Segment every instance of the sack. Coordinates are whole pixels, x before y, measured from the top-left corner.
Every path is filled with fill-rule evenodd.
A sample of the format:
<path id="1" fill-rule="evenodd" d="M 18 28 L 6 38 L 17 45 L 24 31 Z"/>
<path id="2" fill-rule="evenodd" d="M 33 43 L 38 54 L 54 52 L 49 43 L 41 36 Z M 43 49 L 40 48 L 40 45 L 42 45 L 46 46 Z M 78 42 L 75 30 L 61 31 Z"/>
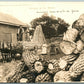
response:
<path id="1" fill-rule="evenodd" d="M 78 21 L 77 21 L 80 26 L 84 26 L 84 20 L 82 19 L 78 19 Z"/>
<path id="2" fill-rule="evenodd" d="M 84 14 L 80 15 L 80 16 L 78 20 L 78 22 L 80 26 L 84 26 Z"/>
<path id="3" fill-rule="evenodd" d="M 80 36 L 81 40 L 84 41 L 84 31 L 83 31 Z"/>
<path id="4" fill-rule="evenodd" d="M 64 33 L 64 35 L 63 40 L 73 42 L 75 41 L 77 36 L 79 32 L 77 29 L 71 28 L 73 29 L 69 29 L 65 32 L 67 33 Z"/>
<path id="5" fill-rule="evenodd" d="M 84 45 L 82 41 L 80 40 L 76 42 L 77 47 L 75 51 L 74 52 L 76 55 L 78 53 L 83 49 Z"/>
<path id="6" fill-rule="evenodd" d="M 65 54 L 69 54 L 73 53 L 76 48 L 76 44 L 74 43 L 72 43 L 68 41 L 62 41 L 60 44 L 60 48 L 63 53 Z"/>

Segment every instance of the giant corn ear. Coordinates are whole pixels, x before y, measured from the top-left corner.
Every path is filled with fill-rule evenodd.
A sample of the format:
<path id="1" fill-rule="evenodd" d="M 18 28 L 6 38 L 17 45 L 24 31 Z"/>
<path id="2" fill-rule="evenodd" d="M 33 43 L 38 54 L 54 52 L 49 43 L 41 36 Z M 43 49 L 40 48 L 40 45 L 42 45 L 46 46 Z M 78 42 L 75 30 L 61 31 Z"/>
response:
<path id="1" fill-rule="evenodd" d="M 45 63 L 45 62 L 41 57 L 34 53 L 34 51 L 32 52 L 28 50 L 26 50 L 24 51 L 22 56 L 25 63 L 29 68 L 29 70 L 35 72 L 39 73 L 44 69 Z"/>
<path id="2" fill-rule="evenodd" d="M 36 77 L 35 82 L 38 83 L 45 83 L 52 82 L 52 78 L 51 77 L 48 73 L 43 73 L 45 74 L 41 74 Z"/>
<path id="3" fill-rule="evenodd" d="M 67 82 L 72 81 L 70 75 L 69 71 L 61 71 L 57 72 L 54 76 L 53 80 L 55 81 L 53 82 Z"/>
<path id="4" fill-rule="evenodd" d="M 71 76 L 74 77 L 76 77 L 80 75 L 84 72 L 84 50 L 83 50 L 77 59 L 70 68 L 69 71 L 71 72 Z"/>
<path id="5" fill-rule="evenodd" d="M 73 54 L 71 55 L 66 55 L 61 58 L 61 59 L 66 61 L 68 65 L 69 64 L 73 64 L 74 62 L 78 57 L 78 56 Z"/>
<path id="6" fill-rule="evenodd" d="M 54 74 L 59 71 L 61 70 L 58 64 L 58 60 L 54 59 L 50 60 L 48 62 L 48 68 L 47 69 L 48 73 L 53 74 Z"/>

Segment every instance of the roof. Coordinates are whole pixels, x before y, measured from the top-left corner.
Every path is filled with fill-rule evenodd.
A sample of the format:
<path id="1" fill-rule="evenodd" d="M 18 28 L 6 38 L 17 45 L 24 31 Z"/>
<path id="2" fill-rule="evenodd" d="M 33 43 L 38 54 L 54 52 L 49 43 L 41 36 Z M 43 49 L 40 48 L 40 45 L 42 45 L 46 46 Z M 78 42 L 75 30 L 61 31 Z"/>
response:
<path id="1" fill-rule="evenodd" d="M 20 21 L 16 18 L 10 15 L 3 13 L 0 12 L 0 23 L 2 24 L 6 24 L 16 26 L 20 26 L 20 25 L 25 27 L 26 25 L 26 24 Z"/>

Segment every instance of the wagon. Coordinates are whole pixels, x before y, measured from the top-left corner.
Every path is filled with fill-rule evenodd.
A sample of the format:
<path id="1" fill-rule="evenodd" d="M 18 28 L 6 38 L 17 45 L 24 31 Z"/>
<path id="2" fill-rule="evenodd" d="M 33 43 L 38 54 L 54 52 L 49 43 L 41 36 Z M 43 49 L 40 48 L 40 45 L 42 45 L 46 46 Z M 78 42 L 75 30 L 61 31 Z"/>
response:
<path id="1" fill-rule="evenodd" d="M 1 55 L 3 59 L 7 59 L 7 57 L 11 57 L 11 52 L 13 45 L 14 47 L 16 43 L 17 45 L 18 41 L 24 41 L 25 39 L 25 34 L 24 33 L 28 26 L 14 17 L 7 14 L 1 13 L 0 14 L 0 49 Z"/>

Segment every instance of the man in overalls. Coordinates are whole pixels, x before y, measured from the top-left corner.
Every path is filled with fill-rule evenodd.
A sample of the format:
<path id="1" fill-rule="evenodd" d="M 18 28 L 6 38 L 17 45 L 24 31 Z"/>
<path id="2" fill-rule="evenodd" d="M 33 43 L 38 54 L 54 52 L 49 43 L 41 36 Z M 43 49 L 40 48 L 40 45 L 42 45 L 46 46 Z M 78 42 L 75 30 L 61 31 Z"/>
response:
<path id="1" fill-rule="evenodd" d="M 47 44 L 43 44 L 42 46 L 42 50 L 41 54 L 43 55 L 47 55 L 47 49 L 48 45 Z"/>

